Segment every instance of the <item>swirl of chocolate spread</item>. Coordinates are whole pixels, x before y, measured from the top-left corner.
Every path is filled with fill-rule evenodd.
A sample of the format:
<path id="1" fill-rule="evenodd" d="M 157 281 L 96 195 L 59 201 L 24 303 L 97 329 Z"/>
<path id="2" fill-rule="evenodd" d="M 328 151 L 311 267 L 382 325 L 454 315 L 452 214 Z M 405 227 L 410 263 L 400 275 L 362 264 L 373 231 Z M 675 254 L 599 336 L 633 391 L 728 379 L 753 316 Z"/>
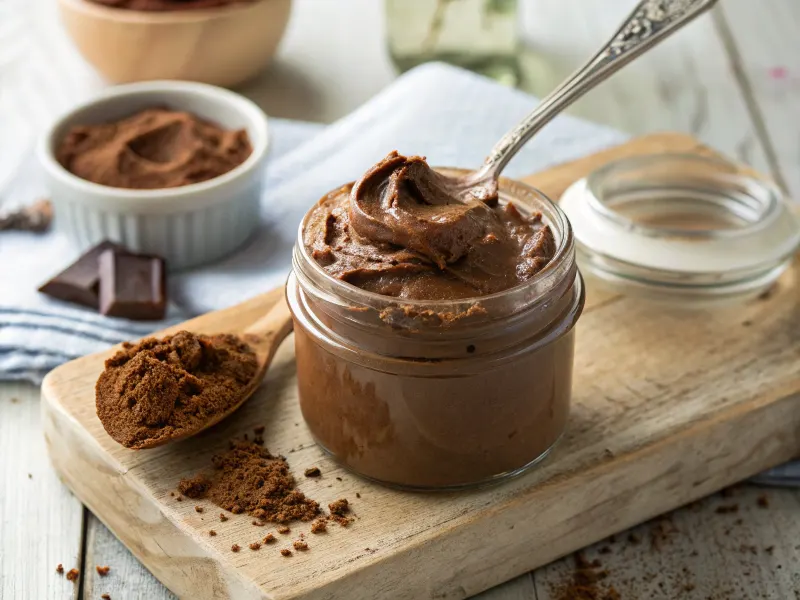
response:
<path id="1" fill-rule="evenodd" d="M 468 194 L 457 194 L 447 186 L 447 179 L 431 169 L 423 157 L 407 157 L 392 152 L 357 181 L 325 196 L 310 213 L 303 232 L 304 243 L 310 254 L 331 276 L 371 292 L 406 299 L 429 300 L 453 300 L 483 296 L 506 290 L 527 281 L 546 266 L 555 254 L 556 244 L 550 228 L 544 224 L 540 213 L 524 215 L 511 203 L 478 200 Z"/>

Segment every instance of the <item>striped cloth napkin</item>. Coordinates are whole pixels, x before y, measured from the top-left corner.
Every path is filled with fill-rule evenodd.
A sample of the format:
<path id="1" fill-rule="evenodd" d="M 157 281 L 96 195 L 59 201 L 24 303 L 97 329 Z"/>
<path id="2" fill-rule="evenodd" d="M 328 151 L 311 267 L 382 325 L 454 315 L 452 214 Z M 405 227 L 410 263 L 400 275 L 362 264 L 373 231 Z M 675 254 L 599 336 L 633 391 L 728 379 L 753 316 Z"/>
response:
<path id="1" fill-rule="evenodd" d="M 272 148 L 262 209 L 262 227 L 245 248 L 223 261 L 170 277 L 171 304 L 166 322 L 138 323 L 101 317 L 93 312 L 63 304 L 37 294 L 36 287 L 71 261 L 78 252 L 57 232 L 42 236 L 19 233 L 0 234 L 0 379 L 20 379 L 38 382 L 48 370 L 66 361 L 148 333 L 200 313 L 229 306 L 282 283 L 290 267 L 290 255 L 297 227 L 308 207 L 330 189 L 355 178 L 391 150 L 427 156 L 431 163 L 467 167 L 479 165 L 492 144 L 534 106 L 537 99 L 462 70 L 439 64 L 429 64 L 410 71 L 356 111 L 328 127 L 271 119 Z M 625 136 L 613 130 L 563 115 L 547 127 L 517 155 L 504 172 L 509 176 L 520 176 L 574 159 L 624 141 Z M 35 162 L 29 158 L 0 192 L 6 203 L 23 203 L 45 196 Z M 762 482 L 800 485 L 800 462 L 760 477 Z"/>

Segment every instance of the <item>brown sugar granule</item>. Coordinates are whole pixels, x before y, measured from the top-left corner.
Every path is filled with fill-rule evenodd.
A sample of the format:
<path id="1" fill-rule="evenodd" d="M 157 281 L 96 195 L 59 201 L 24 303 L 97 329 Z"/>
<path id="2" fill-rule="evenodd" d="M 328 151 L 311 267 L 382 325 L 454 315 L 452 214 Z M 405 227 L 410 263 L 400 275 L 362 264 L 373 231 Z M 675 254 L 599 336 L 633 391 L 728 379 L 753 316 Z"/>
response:
<path id="1" fill-rule="evenodd" d="M 309 547 L 307 543 L 303 541 L 298 540 L 293 543 L 293 546 L 296 550 L 301 551 L 308 551 Z"/>
<path id="2" fill-rule="evenodd" d="M 110 566 L 103 566 L 97 565 L 96 568 L 96 572 L 97 572 L 99 576 L 103 577 L 107 576 L 110 570 Z"/>
<path id="3" fill-rule="evenodd" d="M 761 508 L 769 508 L 769 499 L 767 495 L 766 494 L 762 494 L 758 496 L 757 501 L 757 506 Z"/>
<path id="4" fill-rule="evenodd" d="M 64 573 L 64 569 L 63 564 L 59 563 L 56 568 L 56 572 L 59 574 L 63 574 Z"/>
<path id="5" fill-rule="evenodd" d="M 195 499 L 201 498 L 204 496 L 211 484 L 210 480 L 205 475 L 201 474 L 200 475 L 180 481 L 178 487 L 179 492 L 190 498 Z"/>
<path id="6" fill-rule="evenodd" d="M 74 568 L 69 570 L 66 574 L 66 579 L 73 582 L 77 580 L 79 575 L 79 570 Z"/>
<path id="7" fill-rule="evenodd" d="M 321 518 L 314 521 L 311 526 L 311 533 L 317 534 L 322 533 L 327 531 L 327 521 L 325 518 Z"/>
<path id="8" fill-rule="evenodd" d="M 251 441 L 233 439 L 228 450 L 211 458 L 215 473 L 207 476 L 210 484 L 205 493 L 206 497 L 222 508 L 236 514 L 245 512 L 263 521 L 277 523 L 287 523 L 293 521 L 312 521 L 320 512 L 318 503 L 308 498 L 294 487 L 296 483 L 284 456 L 274 456 L 265 448 Z"/>
<path id="9" fill-rule="evenodd" d="M 305 470 L 304 474 L 305 476 L 310 478 L 319 477 L 321 476 L 321 470 L 317 467 L 313 467 Z"/>
<path id="10" fill-rule="evenodd" d="M 220 513 L 219 516 L 220 521 L 223 522 L 224 522 L 228 520 L 228 518 L 224 513 Z"/>
<path id="11" fill-rule="evenodd" d="M 233 544 L 231 547 L 231 551 L 235 553 L 239 552 L 241 548 L 240 547 L 238 544 Z"/>
<path id="12" fill-rule="evenodd" d="M 290 533 L 291 529 L 287 526 L 283 526 L 276 529 L 279 534 L 286 534 Z"/>
<path id="13" fill-rule="evenodd" d="M 288 557 L 292 555 L 292 551 L 287 548 L 280 550 L 281 555 L 285 557 Z"/>
<path id="14" fill-rule="evenodd" d="M 209 533 L 209 536 L 213 537 L 217 535 L 217 532 L 214 530 L 209 530 L 208 535 Z"/>
<path id="15" fill-rule="evenodd" d="M 260 549 L 261 547 L 261 543 L 257 542 L 254 542 L 249 544 L 249 548 L 253 551 L 256 551 Z"/>
<path id="16" fill-rule="evenodd" d="M 194 510 L 198 513 L 203 513 L 204 510 L 202 506 L 197 505 L 197 506 L 194 507 Z"/>
<path id="17" fill-rule="evenodd" d="M 105 363 L 105 369 L 96 383 L 96 407 L 98 416 L 109 435 L 123 446 L 136 449 L 163 442 L 192 432 L 238 403 L 257 370 L 257 360 L 254 351 L 238 337 L 228 334 L 208 336 L 182 331 L 162 339 L 148 338 L 136 344 L 127 344 Z"/>
<path id="18" fill-rule="evenodd" d="M 271 533 L 270 533 L 262 539 L 264 544 L 271 544 L 277 541 L 276 537 Z"/>
<path id="19" fill-rule="evenodd" d="M 733 504 L 729 505 L 723 505 L 719 506 L 715 509 L 715 513 L 720 514 L 726 514 L 737 513 L 739 509 L 738 504 Z"/>

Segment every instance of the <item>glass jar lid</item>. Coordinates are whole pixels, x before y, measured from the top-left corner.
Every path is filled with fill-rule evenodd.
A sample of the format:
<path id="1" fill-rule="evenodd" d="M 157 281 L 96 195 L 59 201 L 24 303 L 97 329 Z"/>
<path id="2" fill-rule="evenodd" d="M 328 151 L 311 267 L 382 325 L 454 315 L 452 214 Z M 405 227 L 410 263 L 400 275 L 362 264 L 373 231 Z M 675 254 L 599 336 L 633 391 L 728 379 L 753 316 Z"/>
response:
<path id="1" fill-rule="evenodd" d="M 764 179 L 744 174 L 733 165 L 720 159 L 684 154 L 656 154 L 622 159 L 605 165 L 572 185 L 562 196 L 560 204 L 572 223 L 576 242 L 579 264 L 585 272 L 627 293 L 636 293 L 660 300 L 678 299 L 703 301 L 746 297 L 760 294 L 770 286 L 789 265 L 800 244 L 800 223 L 778 188 Z"/>

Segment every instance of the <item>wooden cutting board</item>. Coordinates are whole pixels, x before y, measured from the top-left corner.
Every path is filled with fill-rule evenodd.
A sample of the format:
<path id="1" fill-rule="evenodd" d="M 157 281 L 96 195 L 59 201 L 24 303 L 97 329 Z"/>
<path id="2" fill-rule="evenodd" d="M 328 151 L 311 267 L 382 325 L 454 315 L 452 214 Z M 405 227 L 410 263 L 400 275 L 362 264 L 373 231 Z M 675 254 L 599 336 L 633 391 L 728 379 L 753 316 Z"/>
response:
<path id="1" fill-rule="evenodd" d="M 480 491 L 431 494 L 402 493 L 369 483 L 341 469 L 316 447 L 303 423 L 297 403 L 292 341 L 283 344 L 264 386 L 237 414 L 196 438 L 168 447 L 136 452 L 119 447 L 105 433 L 94 412 L 94 383 L 110 351 L 76 360 L 49 373 L 42 387 L 45 434 L 54 466 L 71 489 L 165 585 L 182 598 L 359 599 L 447 599 L 468 597 L 619 531 L 712 492 L 800 454 L 800 292 L 797 264 L 768 295 L 747 304 L 706 312 L 673 312 L 589 286 L 587 305 L 578 327 L 573 410 L 567 435 L 542 466 L 516 480 Z M 309 529 L 307 524 L 294 526 L 278 545 L 251 552 L 247 546 L 275 528 L 254 526 L 244 514 L 220 523 L 217 509 L 205 501 L 178 501 L 169 495 L 181 478 L 208 467 L 211 455 L 226 448 L 228 440 L 263 424 L 268 449 L 286 455 L 303 491 L 324 505 L 343 496 L 351 501 L 357 520 L 348 530 L 333 526 L 326 535 L 307 535 L 311 550 L 285 559 L 277 552 Z M 710 153 L 689 136 L 659 133 L 528 178 L 551 197 L 558 197 L 570 183 L 606 161 L 625 155 L 666 151 Z M 273 292 L 181 325 L 196 332 L 239 332 L 265 313 L 278 296 Z M 324 476 L 316 481 L 301 477 L 304 468 L 319 465 Z M 229 550 L 235 542 L 243 548 L 238 554 Z"/>

